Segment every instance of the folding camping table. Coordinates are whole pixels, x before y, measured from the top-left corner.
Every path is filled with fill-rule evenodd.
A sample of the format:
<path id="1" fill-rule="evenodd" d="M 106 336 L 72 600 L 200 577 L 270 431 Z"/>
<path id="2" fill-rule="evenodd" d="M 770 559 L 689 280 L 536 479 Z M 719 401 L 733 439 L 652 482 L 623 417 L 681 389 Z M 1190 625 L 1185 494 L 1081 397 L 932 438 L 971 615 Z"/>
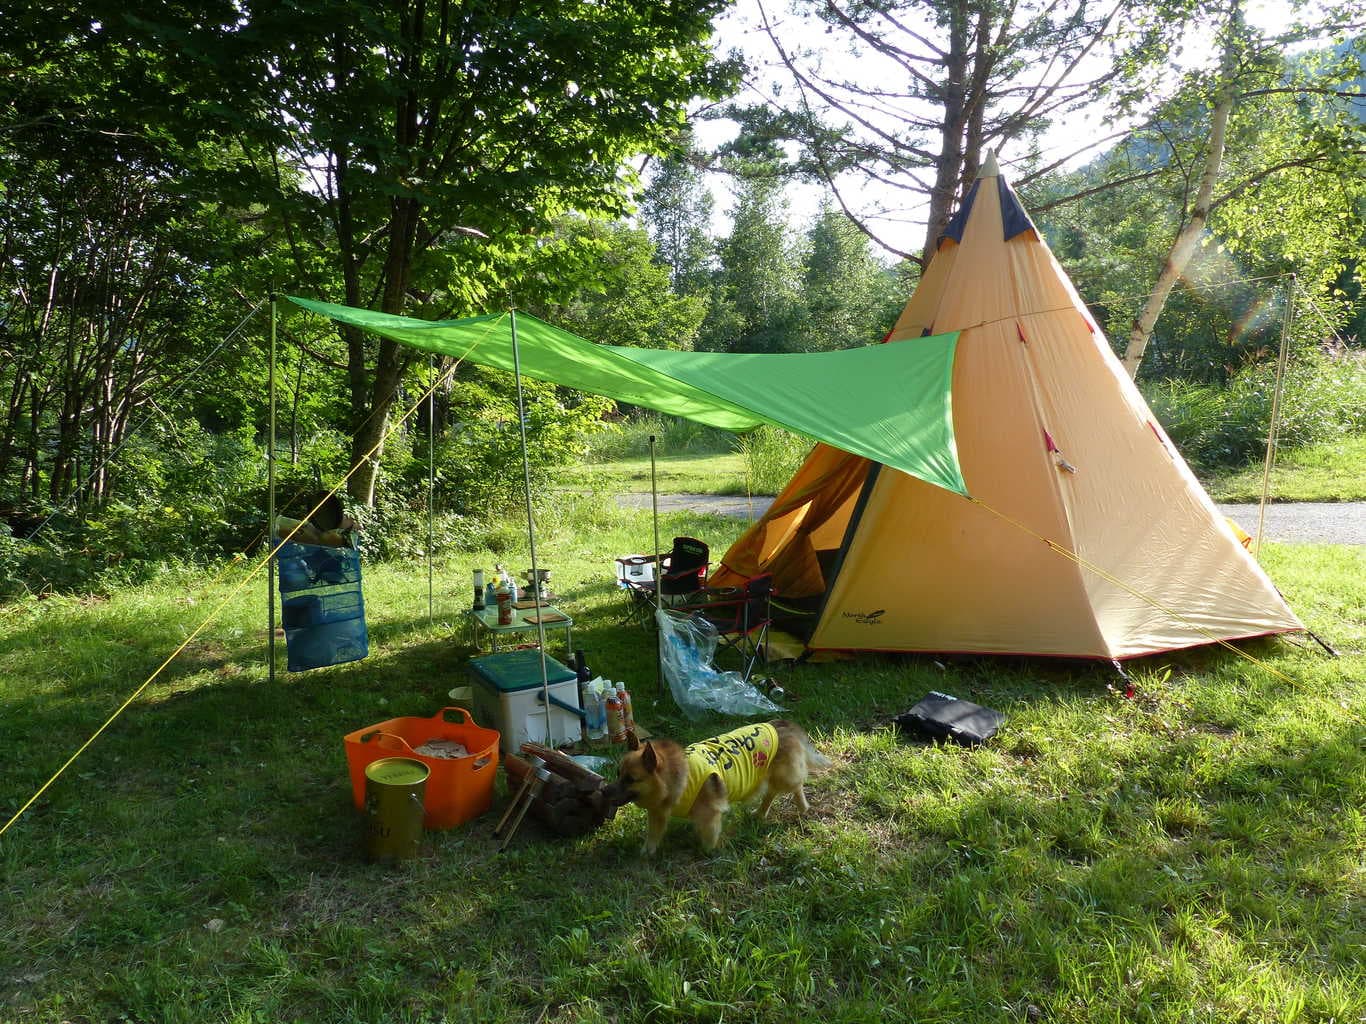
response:
<path id="1" fill-rule="evenodd" d="M 500 650 L 500 642 L 512 638 L 508 646 L 515 646 L 517 642 L 516 634 L 537 631 L 538 625 L 535 619 L 538 610 L 534 607 L 513 608 L 511 624 L 499 624 L 496 605 L 482 609 L 469 609 L 466 613 L 466 623 L 471 644 L 477 649 L 481 649 L 486 636 L 492 653 Z M 553 630 L 563 630 L 566 653 L 572 653 L 572 617 L 553 606 L 542 604 L 538 613 L 543 619 L 544 630 L 548 634 Z"/>

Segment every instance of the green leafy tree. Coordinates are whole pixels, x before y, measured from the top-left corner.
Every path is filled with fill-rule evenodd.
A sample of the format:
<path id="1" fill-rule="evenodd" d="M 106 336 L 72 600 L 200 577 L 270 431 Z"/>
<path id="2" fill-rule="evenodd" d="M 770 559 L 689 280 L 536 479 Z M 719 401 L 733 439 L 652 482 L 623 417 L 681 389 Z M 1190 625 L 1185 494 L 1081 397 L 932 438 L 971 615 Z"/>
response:
<path id="1" fill-rule="evenodd" d="M 709 285 L 714 246 L 711 235 L 711 223 L 714 201 L 699 167 L 705 159 L 693 150 L 691 132 L 682 138 L 679 152 L 659 160 L 641 199 L 640 215 L 656 247 L 659 259 L 669 268 L 672 287 L 677 294 L 685 295 L 707 290 Z"/>
<path id="2" fill-rule="evenodd" d="M 780 178 L 754 176 L 742 180 L 737 191 L 731 232 L 720 246 L 720 265 L 712 311 L 703 329 L 704 341 L 698 346 L 714 350 L 761 352 L 791 351 L 798 346 L 797 329 L 800 314 L 798 293 L 800 274 L 800 260 L 788 231 L 787 203 Z"/>
<path id="3" fill-rule="evenodd" d="M 1153 330 L 1171 292 L 1212 228 L 1240 252 L 1272 243 L 1321 290 L 1347 256 L 1342 241 L 1352 245 L 1361 232 L 1342 221 L 1355 216 L 1359 187 L 1343 184 L 1344 175 L 1358 178 L 1366 160 L 1366 130 L 1347 101 L 1356 93 L 1340 85 L 1360 76 L 1361 65 L 1353 52 L 1287 62 L 1281 54 L 1287 38 L 1305 39 L 1351 19 L 1349 10 L 1330 11 L 1327 19 L 1268 36 L 1247 23 L 1241 0 L 1232 0 L 1211 12 L 1218 20 L 1219 65 L 1211 73 L 1193 76 L 1173 105 L 1178 113 L 1170 122 L 1188 130 L 1172 147 L 1176 154 L 1185 149 L 1185 192 L 1181 222 L 1146 300 L 1129 330 L 1123 362 L 1135 377 Z M 1337 231 L 1321 232 L 1326 223 Z"/>
<path id="4" fill-rule="evenodd" d="M 851 347 L 873 343 L 888 331 L 908 296 L 896 274 L 876 261 L 869 240 L 831 201 L 825 202 L 806 238 L 807 251 L 800 298 L 805 314 L 801 334 L 801 348 L 808 351 Z"/>
<path id="5" fill-rule="evenodd" d="M 536 300 L 549 291 L 538 287 L 522 305 L 531 312 L 585 338 L 605 344 L 686 350 L 693 348 L 707 306 L 702 295 L 673 293 L 669 268 L 657 262 L 655 247 L 644 230 L 626 223 L 567 216 L 556 222 L 555 242 L 574 246 L 587 257 L 570 295 L 558 301 Z"/>
<path id="6" fill-rule="evenodd" d="M 89 24 L 73 14 L 40 7 L 11 18 L 0 51 L 5 63 L 24 71 L 0 78 L 0 342 L 9 356 L 0 366 L 0 383 L 10 400 L 0 432 L 0 473 L 11 501 L 40 500 L 63 506 L 71 498 L 101 506 L 112 495 L 121 463 L 110 461 L 138 426 L 152 418 L 172 422 L 195 401 L 180 385 L 208 353 L 210 341 L 228 331 L 229 316 L 218 303 L 221 265 L 230 265 L 241 246 L 261 240 L 245 218 L 208 185 L 231 164 L 232 154 L 214 137 L 176 139 L 162 130 L 157 77 L 133 53 L 109 47 L 76 45 Z"/>
<path id="7" fill-rule="evenodd" d="M 252 22 L 269 35 L 274 22 L 293 45 L 278 52 L 270 105 L 299 129 L 293 160 L 299 167 L 319 167 L 322 188 L 290 192 L 283 205 L 302 235 L 336 245 L 343 302 L 395 312 L 462 311 L 478 294 L 455 262 L 478 244 L 494 259 L 551 230 L 554 217 L 567 209 L 621 216 L 628 210 L 633 182 L 620 171 L 627 156 L 664 149 L 683 123 L 683 106 L 696 95 L 717 93 L 725 83 L 705 44 L 718 4 L 548 2 L 535 4 L 361 3 L 315 0 L 304 23 L 297 10 L 264 5 Z M 356 460 L 382 438 L 394 392 L 411 358 L 394 344 L 347 334 Z M 373 471 L 364 467 L 353 478 L 352 495 L 368 501 L 373 493 Z M 478 230 L 487 242 L 460 236 L 465 229 Z"/>

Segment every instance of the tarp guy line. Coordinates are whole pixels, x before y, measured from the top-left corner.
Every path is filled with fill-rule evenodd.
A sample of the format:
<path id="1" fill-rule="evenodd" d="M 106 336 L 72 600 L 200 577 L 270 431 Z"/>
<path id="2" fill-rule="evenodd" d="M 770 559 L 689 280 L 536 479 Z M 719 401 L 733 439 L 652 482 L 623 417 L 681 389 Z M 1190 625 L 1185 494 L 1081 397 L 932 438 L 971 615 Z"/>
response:
<path id="1" fill-rule="evenodd" d="M 301 526 L 301 522 L 257 563 L 233 589 L 152 673 L 0 828 L 1 837 L 57 780 L 184 650 L 195 639 L 220 615 L 223 610 L 269 563 L 285 543 L 289 542 Z M 303 518 L 307 519 L 317 512 L 388 439 L 390 435 L 400 428 L 427 397 L 425 392 L 382 436 L 379 440 Z M 430 386 L 432 391 L 459 368 L 463 355 Z M 498 316 L 489 326 L 490 331 L 497 326 Z"/>

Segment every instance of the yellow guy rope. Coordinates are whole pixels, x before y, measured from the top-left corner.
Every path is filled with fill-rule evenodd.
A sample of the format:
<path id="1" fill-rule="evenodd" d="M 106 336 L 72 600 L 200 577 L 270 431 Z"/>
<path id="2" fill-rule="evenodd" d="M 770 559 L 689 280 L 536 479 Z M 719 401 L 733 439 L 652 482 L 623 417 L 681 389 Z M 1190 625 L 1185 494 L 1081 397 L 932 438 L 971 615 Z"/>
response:
<path id="1" fill-rule="evenodd" d="M 187 647 L 199 635 L 216 619 L 223 610 L 268 564 L 270 559 L 291 539 L 301 526 L 302 521 L 266 555 L 151 674 L 0 828 L 0 835 L 4 834 L 57 780 Z M 444 373 L 433 381 L 430 387 L 381 437 L 376 443 L 302 519 L 310 519 L 387 440 L 417 409 L 428 395 L 454 374 L 470 351 L 503 320 L 501 316 L 489 323 L 488 327 Z"/>
<path id="2" fill-rule="evenodd" d="M 966 496 L 968 501 L 980 507 L 1045 544 L 1080 567 L 1086 569 L 1166 615 L 1205 636 L 1210 642 L 1220 645 L 1293 686 L 1298 686 L 1297 681 L 1265 662 L 1261 661 L 1180 614 L 1114 576 L 1104 569 L 1064 546 L 1041 535 L 1023 523 L 1014 519 L 978 498 Z"/>

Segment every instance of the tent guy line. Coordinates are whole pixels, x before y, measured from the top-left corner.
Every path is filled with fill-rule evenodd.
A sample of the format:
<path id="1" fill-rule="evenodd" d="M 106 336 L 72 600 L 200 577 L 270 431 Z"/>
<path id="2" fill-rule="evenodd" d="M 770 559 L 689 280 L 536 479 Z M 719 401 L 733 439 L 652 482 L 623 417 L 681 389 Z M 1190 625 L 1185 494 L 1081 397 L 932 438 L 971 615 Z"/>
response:
<path id="1" fill-rule="evenodd" d="M 1168 607 L 1150 595 L 1146 594 L 1070 549 L 1032 530 L 1028 526 L 975 497 L 966 496 L 968 501 L 980 507 L 1048 546 L 1054 551 L 1109 583 L 1122 589 L 1153 607 L 1206 637 L 1212 644 L 1216 644 L 1230 651 L 1292 686 L 1299 686 L 1298 681 L 1267 663 L 1233 645 L 1229 640 L 1217 636 L 1172 608 Z M 1247 637 L 1233 639 L 1249 639 L 1265 634 L 1256 634 Z"/>

